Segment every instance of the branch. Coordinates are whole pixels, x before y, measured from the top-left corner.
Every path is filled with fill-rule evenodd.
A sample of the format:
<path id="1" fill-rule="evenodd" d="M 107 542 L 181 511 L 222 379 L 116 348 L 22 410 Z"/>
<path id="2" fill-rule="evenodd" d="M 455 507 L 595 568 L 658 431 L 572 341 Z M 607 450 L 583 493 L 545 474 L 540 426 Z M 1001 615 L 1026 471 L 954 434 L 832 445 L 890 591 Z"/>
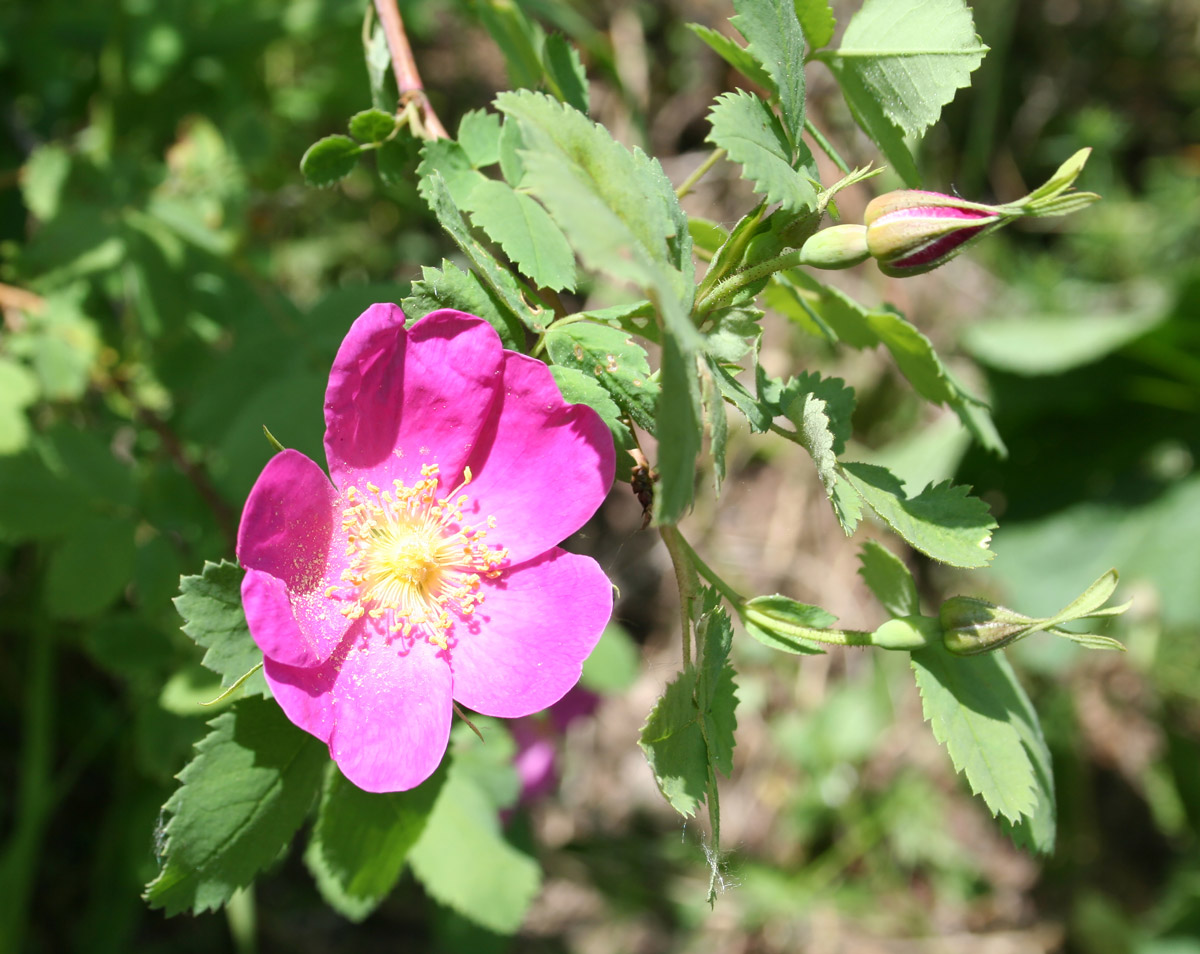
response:
<path id="1" fill-rule="evenodd" d="M 401 107 L 413 101 L 418 104 L 425 128 L 434 139 L 450 137 L 428 100 L 405 31 L 402 18 L 395 0 L 374 0 L 374 7 L 381 23 L 392 59 L 393 69 L 396 79 Z"/>

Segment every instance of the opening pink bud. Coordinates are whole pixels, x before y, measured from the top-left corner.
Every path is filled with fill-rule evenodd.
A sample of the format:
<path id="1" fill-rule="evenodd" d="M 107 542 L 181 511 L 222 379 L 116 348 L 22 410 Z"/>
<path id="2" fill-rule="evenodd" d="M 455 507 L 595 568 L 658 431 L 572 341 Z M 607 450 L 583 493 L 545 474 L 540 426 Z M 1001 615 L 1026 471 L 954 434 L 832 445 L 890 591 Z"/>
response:
<path id="1" fill-rule="evenodd" d="M 902 190 L 878 197 L 869 204 L 865 212 L 867 247 L 886 275 L 901 276 L 923 273 L 937 267 L 955 256 L 966 244 L 1005 222 L 1007 218 L 1000 209 L 936 193 L 913 190 Z"/>

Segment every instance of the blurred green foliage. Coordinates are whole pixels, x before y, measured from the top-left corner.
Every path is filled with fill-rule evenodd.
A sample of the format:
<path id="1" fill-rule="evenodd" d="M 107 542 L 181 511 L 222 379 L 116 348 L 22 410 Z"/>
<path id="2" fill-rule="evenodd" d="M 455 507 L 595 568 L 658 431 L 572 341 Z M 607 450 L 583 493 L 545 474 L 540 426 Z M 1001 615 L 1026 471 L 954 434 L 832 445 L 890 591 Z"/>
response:
<path id="1" fill-rule="evenodd" d="M 227 917 L 165 920 L 138 897 L 157 869 L 150 832 L 208 715 L 194 704 L 220 695 L 171 605 L 180 576 L 231 553 L 238 507 L 270 451 L 260 427 L 320 460 L 321 398 L 330 357 L 351 319 L 371 301 L 396 300 L 447 250 L 414 187 L 358 168 L 337 191 L 304 187 L 297 168 L 305 147 L 372 103 L 359 37 L 363 6 L 343 1 L 46 0 L 0 5 L 0 707 L 0 948 L 36 951 L 212 951 L 253 942 L 254 897 L 239 895 Z M 882 933 L 934 934 L 933 907 L 963 929 L 1029 928 L 1027 949 L 1104 954 L 1191 954 L 1200 950 L 1200 544 L 1200 495 L 1193 465 L 1200 448 L 1200 216 L 1200 84 L 1195 45 L 1200 16 L 1189 4 L 1147 0 L 1008 0 L 977 5 L 978 30 L 991 49 L 975 81 L 928 136 L 921 160 L 928 177 L 979 199 L 1018 195 L 1078 147 L 1093 146 L 1086 185 L 1106 200 L 1057 231 L 997 238 L 976 257 L 1005 282 L 963 344 L 983 365 L 1007 459 L 969 450 L 956 477 L 986 495 L 1001 521 L 993 581 L 1006 602 L 1050 613 L 1060 594 L 1044 589 L 1069 564 L 1080 586 L 1115 564 L 1139 601 L 1126 660 L 1099 659 L 1045 642 L 1020 650 L 1054 755 L 1060 802 L 1060 851 L 1031 877 L 1005 877 L 951 786 L 913 769 L 895 769 L 889 751 L 899 659 L 871 660 L 809 712 L 773 702 L 777 678 L 758 644 L 743 645 L 742 712 L 761 712 L 781 757 L 758 793 L 774 807 L 771 849 L 730 859 L 732 932 L 753 950 L 797 949 L 813 936 L 800 924 L 830 906 Z M 698 146 L 707 129 L 673 116 L 695 91 L 699 118 L 719 66 L 681 24 L 700 15 L 686 5 L 530 2 L 524 8 L 574 38 L 630 131 L 669 152 Z M 547 863 L 574 870 L 605 899 L 607 924 L 632 949 L 702 949 L 706 937 L 679 830 L 637 815 L 623 830 L 571 839 Z M 357 934 L 325 909 L 297 857 L 259 890 L 258 929 L 267 950 L 394 949 L 397 936 L 449 950 L 503 949 L 504 942 L 427 899 L 410 880 Z M 502 58 L 469 29 L 477 4 L 404 3 L 413 45 L 430 53 L 426 82 L 447 126 L 490 98 Z M 1019 911 L 994 913 L 1014 883 L 1032 899 Z M 537 940 L 547 950 L 572 950 L 567 933 Z"/>

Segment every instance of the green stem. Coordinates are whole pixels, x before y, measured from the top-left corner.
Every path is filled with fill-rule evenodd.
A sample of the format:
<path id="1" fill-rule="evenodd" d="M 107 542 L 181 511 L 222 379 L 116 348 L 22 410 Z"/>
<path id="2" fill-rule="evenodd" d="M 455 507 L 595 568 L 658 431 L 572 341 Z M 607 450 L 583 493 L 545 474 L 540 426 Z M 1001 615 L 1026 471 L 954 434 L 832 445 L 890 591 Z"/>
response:
<path id="1" fill-rule="evenodd" d="M 698 599 L 696 569 L 689 555 L 692 552 L 675 526 L 660 526 L 659 531 L 673 563 L 679 593 L 684 665 L 689 668 L 692 664 L 691 629 L 693 617 L 692 605 Z"/>
<path id="2" fill-rule="evenodd" d="M 808 118 L 805 122 L 805 130 L 817 144 L 835 164 L 844 175 L 849 175 L 850 167 L 826 138 Z"/>
<path id="3" fill-rule="evenodd" d="M 691 190 L 716 163 L 726 155 L 725 149 L 715 149 L 694 172 L 685 179 L 675 191 L 677 198 L 681 199 L 688 194 Z"/>
<path id="4" fill-rule="evenodd" d="M 14 830 L 0 858 L 0 880 L 6 887 L 0 895 L 0 938 L 6 938 L 12 952 L 21 950 L 29 912 L 29 902 L 35 882 L 39 846 L 47 819 L 50 802 L 50 773 L 54 703 L 53 674 L 53 634 L 49 627 L 33 627 L 29 633 L 30 643 L 29 669 L 24 710 L 24 725 Z"/>
<path id="5" fill-rule="evenodd" d="M 682 548 L 694 567 L 730 604 L 736 608 L 740 607 L 745 602 L 743 597 L 734 590 L 718 575 L 713 571 L 680 534 L 679 539 Z"/>
<path id="6" fill-rule="evenodd" d="M 702 314 L 713 309 L 730 298 L 741 289 L 773 274 L 805 263 L 800 249 L 792 249 L 785 253 L 739 271 L 718 283 L 696 303 L 694 310 L 696 314 Z"/>

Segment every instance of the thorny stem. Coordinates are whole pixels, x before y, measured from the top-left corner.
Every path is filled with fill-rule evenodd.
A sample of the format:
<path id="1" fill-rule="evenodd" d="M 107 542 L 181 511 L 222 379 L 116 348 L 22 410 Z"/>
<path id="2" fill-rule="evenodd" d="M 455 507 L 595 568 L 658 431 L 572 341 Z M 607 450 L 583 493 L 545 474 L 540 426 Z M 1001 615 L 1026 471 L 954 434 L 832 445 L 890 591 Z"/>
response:
<path id="1" fill-rule="evenodd" d="M 395 0 L 374 0 L 374 5 L 386 38 L 398 87 L 400 101 L 402 105 L 414 100 L 419 103 L 424 126 L 434 139 L 450 137 L 427 98 L 404 27 L 402 18 Z"/>
<path id="2" fill-rule="evenodd" d="M 696 170 L 685 179 L 675 191 L 677 198 L 682 200 L 717 162 L 725 156 L 727 150 L 721 149 L 715 149 Z"/>
<path id="3" fill-rule="evenodd" d="M 683 659 L 686 666 L 692 666 L 691 629 L 693 617 L 692 606 L 698 598 L 696 568 L 690 556 L 692 552 L 675 526 L 660 526 L 659 531 L 673 563 L 680 601 L 681 625 L 683 644 Z"/>

